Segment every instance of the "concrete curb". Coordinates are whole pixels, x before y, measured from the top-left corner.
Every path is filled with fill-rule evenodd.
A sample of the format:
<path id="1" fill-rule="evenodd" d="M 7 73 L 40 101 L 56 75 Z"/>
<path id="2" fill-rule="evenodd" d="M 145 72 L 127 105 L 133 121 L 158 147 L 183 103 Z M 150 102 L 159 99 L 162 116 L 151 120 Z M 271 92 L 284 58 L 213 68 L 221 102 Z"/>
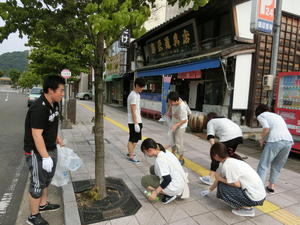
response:
<path id="1" fill-rule="evenodd" d="M 73 186 L 71 182 L 67 183 L 69 184 L 63 186 L 62 189 L 63 193 L 64 213 L 65 225 L 81 225 L 80 217 L 79 214 L 77 204 L 75 197 Z"/>

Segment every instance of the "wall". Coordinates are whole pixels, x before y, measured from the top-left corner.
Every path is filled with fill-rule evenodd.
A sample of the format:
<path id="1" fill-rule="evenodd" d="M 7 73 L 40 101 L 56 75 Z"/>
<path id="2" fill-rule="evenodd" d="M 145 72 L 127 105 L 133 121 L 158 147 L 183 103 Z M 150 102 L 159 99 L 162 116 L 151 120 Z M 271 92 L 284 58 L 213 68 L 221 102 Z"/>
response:
<path id="1" fill-rule="evenodd" d="M 250 31 L 250 26 L 251 10 L 248 9 L 251 9 L 251 1 L 247 1 L 249 2 L 246 2 L 236 5 L 235 9 L 236 13 L 236 18 L 237 26 L 236 35 L 242 38 L 253 39 L 253 35 Z"/>
<path id="2" fill-rule="evenodd" d="M 141 99 L 141 108 L 144 108 L 154 110 L 161 112 L 162 107 L 162 103 L 157 101 L 145 100 L 147 99 Z"/>
<path id="3" fill-rule="evenodd" d="M 286 12 L 291 13 L 295 15 L 300 15 L 300 4 L 299 0 L 282 0 L 282 10 Z"/>
<path id="4" fill-rule="evenodd" d="M 236 58 L 235 75 L 233 101 L 232 109 L 236 110 L 237 109 L 242 110 L 246 110 L 248 107 L 249 90 L 250 84 L 251 67 L 252 59 L 252 54 L 246 54 L 242 55 L 237 55 Z"/>
<path id="5" fill-rule="evenodd" d="M 144 23 L 144 26 L 146 29 L 148 31 L 158 26 L 166 21 L 166 9 L 167 1 L 165 0 L 156 0 L 155 2 L 156 8 L 152 8 L 151 11 L 151 15 L 148 20 Z"/>
<path id="6" fill-rule="evenodd" d="M 181 8 L 179 8 L 178 3 L 177 1 L 176 4 L 173 6 L 168 5 L 166 8 L 166 21 L 176 16 L 189 9 L 193 7 L 193 2 L 191 2 L 188 6 Z"/>
<path id="7" fill-rule="evenodd" d="M 79 85 L 78 92 L 86 92 L 88 89 L 88 74 L 82 73 L 80 73 L 80 80 Z"/>

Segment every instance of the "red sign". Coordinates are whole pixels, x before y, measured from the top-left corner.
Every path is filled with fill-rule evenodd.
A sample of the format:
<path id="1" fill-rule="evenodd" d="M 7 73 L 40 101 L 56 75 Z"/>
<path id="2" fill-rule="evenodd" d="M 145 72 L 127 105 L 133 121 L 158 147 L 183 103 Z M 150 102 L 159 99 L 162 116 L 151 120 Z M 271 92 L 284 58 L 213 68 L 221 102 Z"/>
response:
<path id="1" fill-rule="evenodd" d="M 194 71 L 193 71 L 178 73 L 178 74 L 177 78 L 180 79 L 198 79 L 202 77 L 202 71 L 198 70 Z"/>
<path id="2" fill-rule="evenodd" d="M 61 72 L 61 76 L 65 78 L 66 79 L 70 78 L 71 76 L 71 71 L 67 69 L 63 69 Z"/>
<path id="3" fill-rule="evenodd" d="M 251 21 L 251 25 L 250 29 L 252 33 L 254 33 L 259 32 L 257 33 L 272 34 L 273 32 L 273 23 L 274 19 L 275 1 L 277 0 L 252 0 L 252 10 Z"/>

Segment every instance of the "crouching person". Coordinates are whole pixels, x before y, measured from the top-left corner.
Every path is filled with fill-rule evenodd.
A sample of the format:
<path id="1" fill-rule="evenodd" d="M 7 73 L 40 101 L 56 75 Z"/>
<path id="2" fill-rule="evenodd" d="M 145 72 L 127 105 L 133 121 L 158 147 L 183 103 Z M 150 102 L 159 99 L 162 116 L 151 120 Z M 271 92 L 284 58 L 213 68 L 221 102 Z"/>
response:
<path id="1" fill-rule="evenodd" d="M 211 146 L 210 152 L 211 158 L 222 163 L 221 176 L 217 172 L 215 181 L 212 186 L 205 190 L 201 192 L 202 197 L 203 196 L 207 195 L 217 187 L 217 197 L 223 200 L 233 208 L 231 213 L 241 216 L 255 216 L 254 206 L 263 205 L 266 195 L 265 189 L 261 179 L 253 168 L 243 161 L 232 158 L 229 157 L 226 147 L 223 143 L 217 143 Z"/>
<path id="2" fill-rule="evenodd" d="M 154 166 L 150 166 L 150 175 L 142 176 L 141 183 L 143 187 L 152 192 L 148 197 L 149 200 L 155 200 L 159 194 L 163 195 L 162 196 L 161 201 L 165 204 L 169 203 L 177 198 L 175 197 L 188 198 L 189 196 L 189 190 L 187 176 L 178 160 L 175 155 L 166 150 L 160 143 L 156 143 L 153 139 L 149 138 L 144 140 L 141 146 L 141 151 L 149 157 L 156 157 Z"/>

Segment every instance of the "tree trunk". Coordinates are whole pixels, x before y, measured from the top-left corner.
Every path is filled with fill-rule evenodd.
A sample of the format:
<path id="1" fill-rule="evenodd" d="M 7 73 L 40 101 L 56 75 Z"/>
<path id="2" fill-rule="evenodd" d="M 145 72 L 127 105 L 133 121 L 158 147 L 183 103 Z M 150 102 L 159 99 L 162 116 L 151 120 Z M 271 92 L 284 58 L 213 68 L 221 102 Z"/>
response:
<path id="1" fill-rule="evenodd" d="M 97 34 L 97 40 L 95 53 L 96 59 L 95 68 L 95 84 L 94 82 L 95 88 L 95 121 L 94 119 L 95 124 L 94 128 L 95 142 L 95 171 L 96 187 L 98 190 L 99 195 L 99 199 L 102 199 L 106 197 L 105 169 L 104 164 L 105 159 L 104 142 L 104 135 L 103 112 L 103 95 L 104 91 L 103 78 L 104 54 L 104 37 L 102 33 Z"/>

